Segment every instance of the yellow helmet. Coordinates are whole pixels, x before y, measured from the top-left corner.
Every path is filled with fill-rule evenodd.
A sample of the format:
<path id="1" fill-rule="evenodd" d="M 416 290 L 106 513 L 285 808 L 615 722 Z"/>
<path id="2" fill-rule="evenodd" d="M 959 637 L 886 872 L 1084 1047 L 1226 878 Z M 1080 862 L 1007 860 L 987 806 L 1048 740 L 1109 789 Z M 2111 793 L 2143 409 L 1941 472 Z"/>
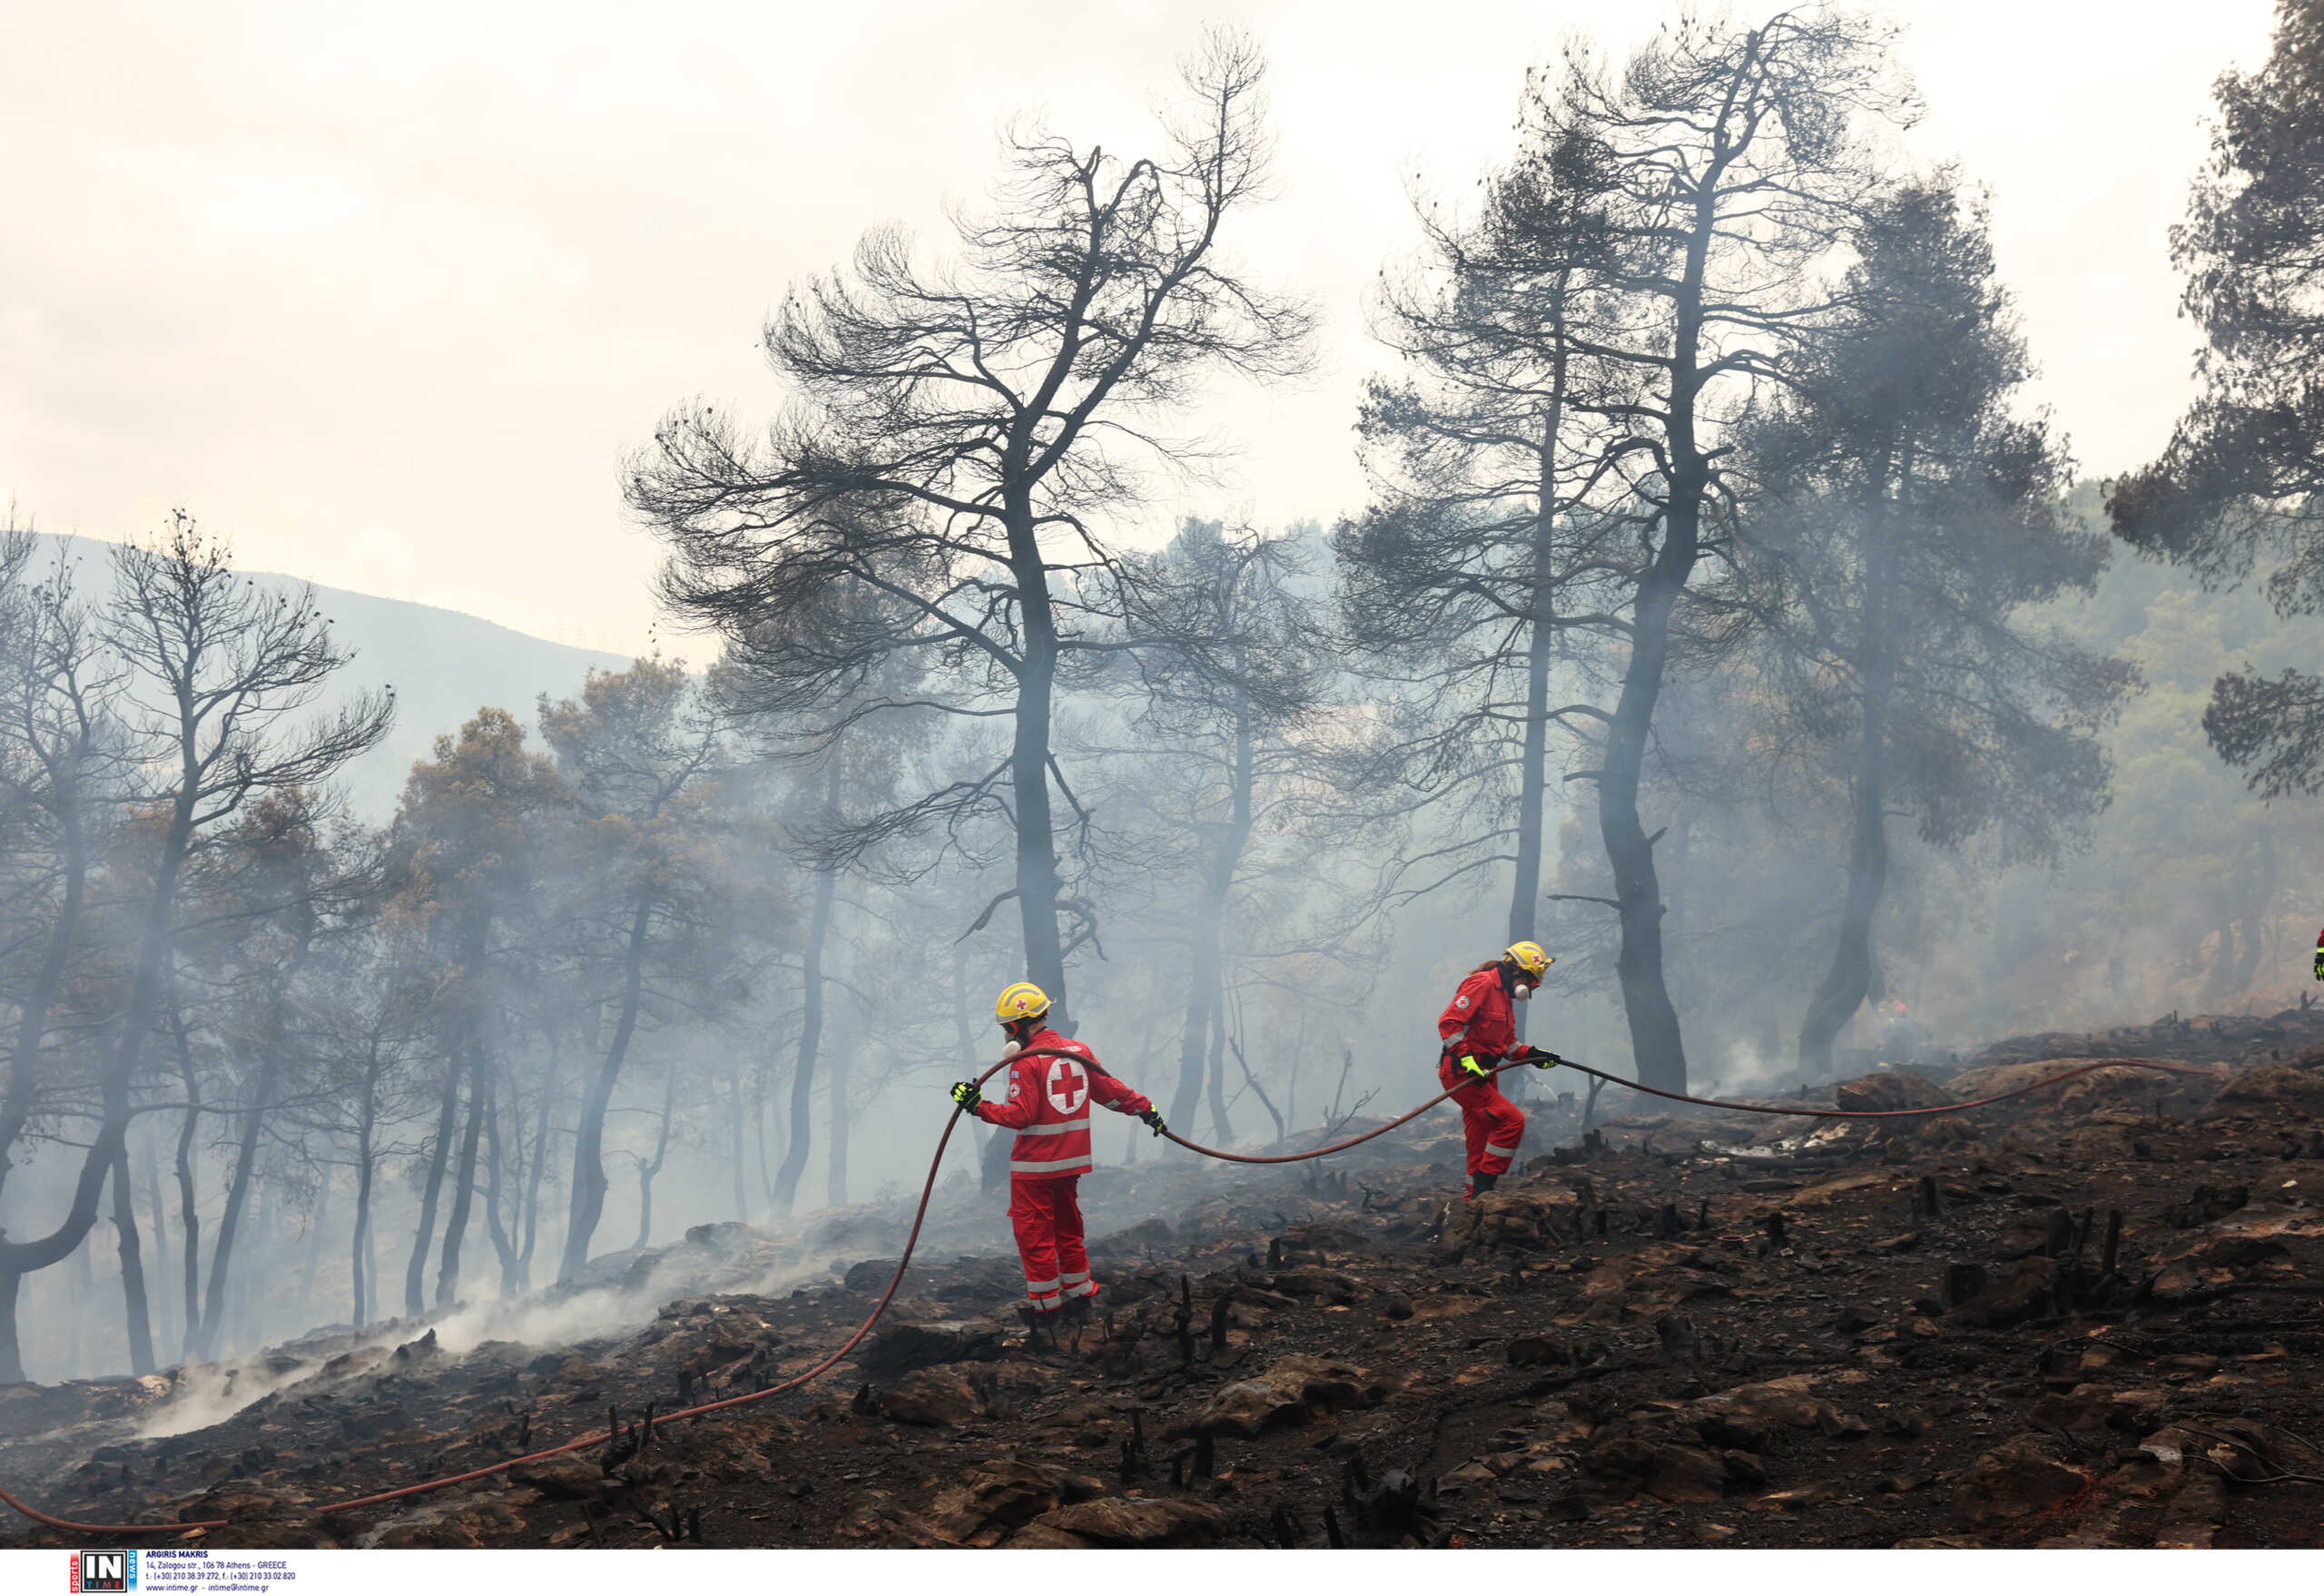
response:
<path id="1" fill-rule="evenodd" d="M 1041 989 L 1030 982 L 1018 982 L 1008 987 L 1000 995 L 996 1004 L 997 1018 L 1004 1024 L 1018 1020 L 1038 1019 L 1048 1012 L 1051 1001 Z"/>
<path id="2" fill-rule="evenodd" d="M 1521 941 L 1509 947 L 1502 957 L 1517 963 L 1530 975 L 1537 980 L 1554 961 L 1539 943 L 1531 941 Z"/>

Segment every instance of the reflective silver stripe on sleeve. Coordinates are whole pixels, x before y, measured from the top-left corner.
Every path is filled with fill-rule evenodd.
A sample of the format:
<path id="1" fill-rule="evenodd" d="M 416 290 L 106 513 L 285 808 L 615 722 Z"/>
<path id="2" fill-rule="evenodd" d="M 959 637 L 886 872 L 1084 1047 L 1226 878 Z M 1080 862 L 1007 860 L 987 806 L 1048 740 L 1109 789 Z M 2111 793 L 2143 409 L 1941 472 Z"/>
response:
<path id="1" fill-rule="evenodd" d="M 1090 1154 L 1078 1157 L 1050 1160 L 1010 1160 L 1009 1169 L 1017 1173 L 1045 1173 L 1073 1170 L 1084 1170 L 1093 1167 Z"/>
<path id="2" fill-rule="evenodd" d="M 1075 1119 L 1030 1125 L 1017 1133 L 1029 1136 L 1055 1135 L 1078 1130 L 1087 1130 L 1090 1124 L 1090 1118 L 1086 1114 Z"/>

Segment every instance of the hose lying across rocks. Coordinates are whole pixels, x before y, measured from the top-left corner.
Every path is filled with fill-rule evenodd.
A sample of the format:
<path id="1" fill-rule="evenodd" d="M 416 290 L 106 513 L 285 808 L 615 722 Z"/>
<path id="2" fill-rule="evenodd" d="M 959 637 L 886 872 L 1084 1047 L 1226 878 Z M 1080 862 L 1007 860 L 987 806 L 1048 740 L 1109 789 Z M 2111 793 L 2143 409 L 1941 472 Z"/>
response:
<path id="1" fill-rule="evenodd" d="M 1705 1098 L 1633 1082 L 1591 1067 L 1561 1059 L 1557 1066 L 1659 1098 L 1711 1108 L 1790 1117 L 1893 1119 L 1961 1112 L 2022 1098 L 2106 1068 L 2129 1067 L 2188 1077 L 2211 1078 L 2214 1071 L 2141 1059 L 2096 1060 L 2011 1090 L 1969 1100 L 1925 1107 L 1876 1110 L 1777 1106 Z M 901 1286 L 921 1233 L 947 1146 L 962 1110 L 956 1107 L 940 1138 L 895 1274 L 866 1318 L 836 1349 L 805 1371 L 763 1389 L 671 1412 L 651 1421 L 662 1424 L 758 1402 L 795 1389 L 832 1370 L 861 1343 L 884 1314 Z M 319 1507 L 319 1515 L 344 1513 L 466 1483 L 606 1443 L 614 1433 L 600 1429 L 549 1448 L 459 1473 Z M 1276 1155 L 1243 1154 L 1206 1147 L 1166 1128 L 1159 1133 L 1169 1141 L 1204 1157 L 1238 1164 L 1275 1165 L 1311 1160 L 1354 1148 L 1410 1122 L 1472 1083 L 1465 1081 L 1361 1134 L 1307 1150 Z M 0 1502 L 37 1523 L 85 1535 L 188 1534 L 229 1527 L 231 1520 L 212 1520 L 146 1524 L 95 1524 L 64 1519 L 41 1512 L 0 1488 Z M 1016 1056 L 1071 1057 L 1087 1067 L 1088 1059 L 1059 1049 L 1029 1049 Z M 993 1064 L 976 1078 L 979 1086 L 1014 1059 Z M 1526 1066 L 1521 1060 L 1495 1063 L 1492 1072 Z"/>

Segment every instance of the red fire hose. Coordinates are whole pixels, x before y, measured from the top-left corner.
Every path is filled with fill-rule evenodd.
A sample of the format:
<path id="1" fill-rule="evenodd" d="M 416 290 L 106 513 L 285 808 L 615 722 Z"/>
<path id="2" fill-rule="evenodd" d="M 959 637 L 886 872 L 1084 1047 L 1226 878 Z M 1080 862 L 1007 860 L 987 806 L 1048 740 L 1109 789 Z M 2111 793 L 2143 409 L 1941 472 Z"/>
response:
<path id="1" fill-rule="evenodd" d="M 2108 1067 L 2129 1067 L 2182 1076 L 2208 1078 L 2211 1071 L 2142 1059 L 2110 1059 L 2091 1062 L 2009 1091 L 1962 1102 L 1894 1110 L 1858 1110 L 1727 1102 L 1649 1087 L 1566 1059 L 1560 1066 L 1657 1097 L 1718 1109 L 1786 1116 L 1848 1118 L 1900 1118 L 1965 1111 L 2020 1098 Z M 800 1374 L 760 1390 L 672 1412 L 653 1421 L 662 1424 L 751 1404 L 795 1389 L 828 1372 L 856 1347 L 881 1317 L 901 1286 L 918 1240 L 951 1132 L 961 1113 L 957 1106 L 941 1134 L 895 1274 L 866 1318 L 837 1349 Z M 461 1473 L 319 1507 L 318 1514 L 341 1513 L 479 1479 L 607 1442 L 612 1432 L 600 1430 L 548 1448 Z M 1310 1160 L 1356 1147 L 1413 1120 L 1453 1096 L 1455 1087 L 1358 1136 L 1302 1152 L 1279 1155 L 1246 1155 L 1205 1147 L 1166 1128 L 1160 1133 L 1173 1143 L 1206 1157 L 1240 1164 L 1282 1164 Z M 127 1525 L 86 1523 L 43 1513 L 0 1488 L 0 1502 L 38 1523 L 86 1535 L 185 1534 L 228 1527 L 229 1520 Z M 1071 1056 L 1086 1065 L 1089 1060 L 1057 1049 L 1029 1049 L 1018 1056 Z M 1009 1062 L 990 1066 L 975 1079 L 980 1085 Z M 1521 1061 L 1496 1063 L 1492 1072 L 1521 1067 Z"/>

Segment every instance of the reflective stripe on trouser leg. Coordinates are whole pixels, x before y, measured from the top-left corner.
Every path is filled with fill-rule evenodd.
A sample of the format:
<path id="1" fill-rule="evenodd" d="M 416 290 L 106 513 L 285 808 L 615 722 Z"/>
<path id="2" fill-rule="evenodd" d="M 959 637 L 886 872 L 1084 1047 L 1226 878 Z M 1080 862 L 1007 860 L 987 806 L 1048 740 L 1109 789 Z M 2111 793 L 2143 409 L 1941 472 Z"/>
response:
<path id="1" fill-rule="evenodd" d="M 1012 1179 L 1009 1212 L 1026 1277 L 1028 1292 L 1039 1306 L 1046 1296 L 1054 1306 L 1055 1296 L 1060 1286 L 1056 1232 L 1047 1192 L 1041 1190 L 1052 1181 Z"/>
<path id="2" fill-rule="evenodd" d="M 1078 1203 L 1078 1177 L 1061 1177 L 1042 1182 L 1049 1211 L 1060 1278 L 1068 1296 L 1083 1296 L 1094 1289 L 1086 1247 L 1083 1219 Z"/>
<path id="3" fill-rule="evenodd" d="M 1493 1079 L 1462 1084 L 1457 1063 L 1449 1058 L 1441 1061 L 1439 1077 L 1462 1109 L 1467 1174 L 1506 1174 L 1521 1142 L 1525 1115 L 1502 1093 Z"/>

